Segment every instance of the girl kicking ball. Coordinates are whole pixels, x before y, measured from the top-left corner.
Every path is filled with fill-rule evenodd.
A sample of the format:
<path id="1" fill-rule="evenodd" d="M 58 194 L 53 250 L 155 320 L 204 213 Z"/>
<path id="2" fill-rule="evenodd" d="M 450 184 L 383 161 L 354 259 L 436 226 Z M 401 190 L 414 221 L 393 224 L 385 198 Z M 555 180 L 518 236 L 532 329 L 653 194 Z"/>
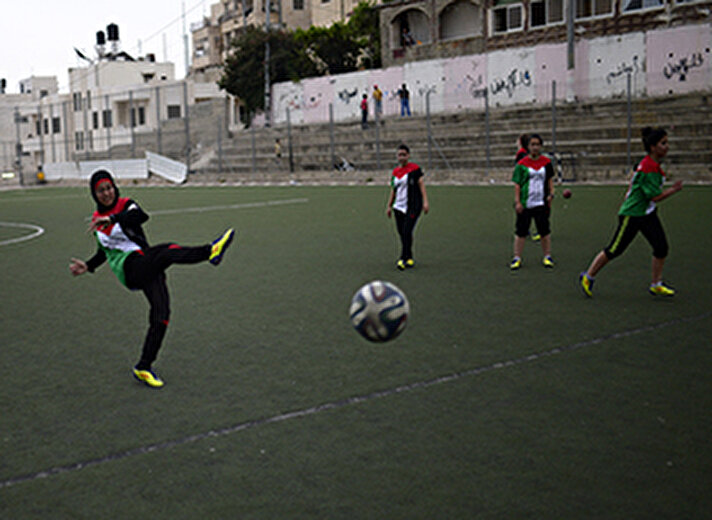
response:
<path id="1" fill-rule="evenodd" d="M 105 170 L 97 170 L 90 179 L 91 194 L 97 205 L 89 230 L 95 234 L 98 245 L 97 253 L 87 261 L 72 258 L 69 268 L 74 277 L 92 272 L 106 261 L 121 283 L 130 289 L 143 291 L 150 305 L 149 326 L 139 361 L 133 369 L 133 375 L 139 381 L 153 388 L 161 388 L 165 383 L 151 370 L 168 327 L 170 310 L 165 271 L 172 264 L 191 264 L 208 261 L 217 267 L 234 237 L 234 230 L 230 229 L 210 244 L 196 247 L 184 247 L 171 243 L 149 246 L 142 227 L 149 217 L 134 200 L 119 197 L 119 191 L 110 173 Z"/>
<path id="2" fill-rule="evenodd" d="M 586 296 L 592 297 L 593 284 L 598 273 L 609 261 L 623 253 L 640 231 L 653 248 L 652 269 L 652 277 L 649 292 L 656 296 L 674 296 L 675 291 L 662 282 L 663 268 L 668 251 L 666 236 L 658 216 L 656 204 L 681 190 L 683 182 L 679 180 L 666 190 L 662 189 L 666 176 L 659 163 L 667 154 L 669 148 L 667 134 L 664 129 L 647 127 L 642 130 L 642 139 L 647 155 L 638 166 L 629 186 L 625 199 L 618 213 L 618 226 L 609 245 L 598 253 L 587 270 L 581 273 L 579 279 L 582 290 Z"/>

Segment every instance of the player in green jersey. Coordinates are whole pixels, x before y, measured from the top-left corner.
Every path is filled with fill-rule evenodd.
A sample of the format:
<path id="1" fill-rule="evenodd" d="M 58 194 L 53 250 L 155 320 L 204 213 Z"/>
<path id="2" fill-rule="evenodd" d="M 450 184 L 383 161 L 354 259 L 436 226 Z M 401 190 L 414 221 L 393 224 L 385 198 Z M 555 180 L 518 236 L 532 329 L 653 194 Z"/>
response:
<path id="1" fill-rule="evenodd" d="M 652 277 L 648 292 L 657 296 L 674 296 L 675 291 L 662 282 L 663 268 L 669 249 L 666 237 L 657 213 L 656 203 L 661 201 L 682 190 L 682 181 L 678 180 L 670 187 L 664 190 L 665 173 L 659 164 L 669 151 L 667 132 L 663 129 L 646 127 L 642 131 L 643 144 L 648 155 L 639 164 L 633 176 L 624 201 L 618 213 L 619 223 L 610 244 L 596 255 L 588 269 L 580 274 L 579 281 L 585 295 L 591 298 L 593 285 L 598 272 L 611 260 L 622 254 L 640 230 L 653 248 L 652 269 Z"/>
<path id="2" fill-rule="evenodd" d="M 553 179 L 554 175 L 553 167 L 550 160 L 541 154 L 543 139 L 539 134 L 530 134 L 529 139 L 529 147 L 528 154 L 517 163 L 513 172 L 512 179 L 514 186 L 516 219 L 513 257 L 509 267 L 512 271 L 520 268 L 522 263 L 522 253 L 532 220 L 534 220 L 537 232 L 540 236 L 543 256 L 542 263 L 546 268 L 553 268 L 555 264 L 551 256 L 551 243 L 549 218 L 551 205 L 554 195 Z"/>

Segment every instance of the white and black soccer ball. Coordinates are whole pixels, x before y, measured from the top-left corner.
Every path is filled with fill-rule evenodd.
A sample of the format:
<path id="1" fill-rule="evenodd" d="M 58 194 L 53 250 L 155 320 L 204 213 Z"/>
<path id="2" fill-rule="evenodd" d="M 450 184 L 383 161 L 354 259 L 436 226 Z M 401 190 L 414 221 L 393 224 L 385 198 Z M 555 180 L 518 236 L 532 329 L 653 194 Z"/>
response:
<path id="1" fill-rule="evenodd" d="M 406 326 L 410 309 L 410 305 L 403 291 L 391 283 L 379 280 L 371 282 L 361 287 L 354 295 L 352 299 L 349 312 L 352 325 L 367 340 L 375 342 L 384 342 L 392 340 L 402 333 Z"/>

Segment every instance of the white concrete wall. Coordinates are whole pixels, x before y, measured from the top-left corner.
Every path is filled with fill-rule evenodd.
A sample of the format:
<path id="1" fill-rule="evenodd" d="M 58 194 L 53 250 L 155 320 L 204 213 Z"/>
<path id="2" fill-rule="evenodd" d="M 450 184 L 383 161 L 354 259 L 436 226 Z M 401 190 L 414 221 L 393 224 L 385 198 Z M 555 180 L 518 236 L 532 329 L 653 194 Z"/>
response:
<path id="1" fill-rule="evenodd" d="M 567 51 L 565 43 L 494 51 L 488 54 L 407 63 L 403 66 L 304 80 L 299 83 L 276 84 L 273 88 L 273 122 L 280 123 L 286 120 L 285 107 L 290 106 L 292 124 L 325 122 L 329 120 L 329 105 L 333 104 L 335 121 L 358 120 L 361 94 L 369 93 L 370 118 L 373 112 L 371 95 L 374 84 L 378 84 L 384 94 L 384 116 L 399 114 L 397 91 L 402 83 L 406 83 L 411 93 L 411 112 L 424 115 L 426 94 L 430 92 L 430 109 L 433 113 L 471 109 L 480 109 L 484 106 L 483 89 L 487 88 L 490 106 L 503 106 L 527 103 L 551 103 L 552 82 L 556 81 L 556 99 L 583 99 L 626 95 L 627 73 L 631 74 L 633 94 L 655 96 L 712 89 L 712 24 L 702 24 L 662 30 L 579 40 L 575 48 L 575 67 L 573 72 L 567 70 Z"/>
<path id="2" fill-rule="evenodd" d="M 589 69 L 588 94 L 592 97 L 602 97 L 625 96 L 627 88 L 627 73 L 631 74 L 631 84 L 633 95 L 640 95 L 645 93 L 646 83 L 645 60 L 646 53 L 645 34 L 641 32 L 595 39 L 590 41 L 588 65 Z"/>

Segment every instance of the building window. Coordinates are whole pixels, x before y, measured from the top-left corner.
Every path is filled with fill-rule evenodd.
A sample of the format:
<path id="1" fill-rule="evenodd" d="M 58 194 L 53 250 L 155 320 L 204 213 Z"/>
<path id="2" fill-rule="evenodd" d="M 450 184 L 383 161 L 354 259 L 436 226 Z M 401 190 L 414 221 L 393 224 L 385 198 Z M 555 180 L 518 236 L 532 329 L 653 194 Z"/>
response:
<path id="1" fill-rule="evenodd" d="M 102 123 L 104 128 L 111 128 L 112 126 L 112 111 L 110 110 L 103 110 L 102 113 Z"/>
<path id="2" fill-rule="evenodd" d="M 60 118 L 55 116 L 52 120 L 52 133 L 56 134 L 61 132 Z"/>
<path id="3" fill-rule="evenodd" d="M 75 133 L 75 149 L 76 151 L 80 151 L 84 149 L 84 136 L 83 132 L 79 131 Z"/>
<path id="4" fill-rule="evenodd" d="M 74 93 L 73 94 L 73 108 L 74 112 L 81 111 L 82 107 L 82 98 L 81 93 L 76 92 Z"/>
<path id="5" fill-rule="evenodd" d="M 181 117 L 181 106 L 179 105 L 168 105 L 167 108 L 167 113 L 168 119 L 176 119 Z"/>
<path id="6" fill-rule="evenodd" d="M 612 15 L 613 9 L 613 0 L 576 0 L 576 5 L 575 18 L 578 19 Z"/>
<path id="7" fill-rule="evenodd" d="M 47 118 L 45 118 L 43 122 L 44 129 L 44 133 L 45 135 L 49 134 L 49 119 Z"/>
<path id="8" fill-rule="evenodd" d="M 145 125 L 145 107 L 141 106 L 140 107 L 132 109 L 131 110 L 130 118 L 132 127 Z"/>
<path id="9" fill-rule="evenodd" d="M 94 111 L 92 114 L 92 123 L 93 129 L 98 129 L 99 127 L 99 121 L 98 112 Z"/>
<path id="10" fill-rule="evenodd" d="M 662 7 L 664 6 L 664 0 L 622 0 L 622 12 L 629 12 L 646 9 L 650 9 Z"/>
<path id="11" fill-rule="evenodd" d="M 563 0 L 539 0 L 530 3 L 530 27 L 539 27 L 563 22 L 564 20 Z"/>
<path id="12" fill-rule="evenodd" d="M 303 10 L 304 8 L 304 0 L 293 0 L 293 10 Z"/>
<path id="13" fill-rule="evenodd" d="M 521 4 L 515 4 L 511 5 L 506 5 L 492 9 L 493 33 L 505 33 L 511 31 L 521 30 L 523 25 L 523 18 L 522 14 L 523 8 Z"/>
<path id="14" fill-rule="evenodd" d="M 87 109 L 91 109 L 92 108 L 91 103 L 91 93 L 92 92 L 88 91 L 86 93 L 86 105 Z"/>

